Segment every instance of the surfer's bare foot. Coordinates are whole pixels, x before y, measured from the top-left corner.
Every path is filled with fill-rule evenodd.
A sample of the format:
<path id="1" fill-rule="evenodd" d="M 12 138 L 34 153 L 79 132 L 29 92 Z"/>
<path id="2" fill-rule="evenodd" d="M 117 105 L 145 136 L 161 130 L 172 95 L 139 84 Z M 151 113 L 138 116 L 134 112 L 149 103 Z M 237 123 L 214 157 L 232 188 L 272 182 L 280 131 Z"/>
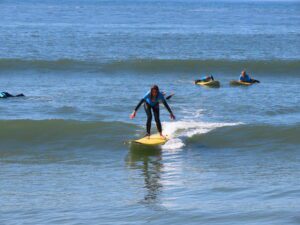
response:
<path id="1" fill-rule="evenodd" d="M 150 139 L 150 134 L 147 134 L 143 137 L 148 137 L 146 138 Z"/>
<path id="2" fill-rule="evenodd" d="M 166 138 L 161 132 L 160 135 L 163 139 L 167 139 Z"/>

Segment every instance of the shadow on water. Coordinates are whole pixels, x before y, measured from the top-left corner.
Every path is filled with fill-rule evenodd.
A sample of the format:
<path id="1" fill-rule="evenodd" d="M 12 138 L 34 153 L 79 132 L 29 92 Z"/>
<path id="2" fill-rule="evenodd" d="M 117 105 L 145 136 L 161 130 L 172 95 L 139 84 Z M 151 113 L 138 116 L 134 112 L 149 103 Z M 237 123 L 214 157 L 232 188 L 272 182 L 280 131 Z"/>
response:
<path id="1" fill-rule="evenodd" d="M 153 147 L 145 146 L 137 144 L 132 144 L 130 147 L 129 153 L 126 158 L 126 162 L 130 169 L 137 170 L 141 172 L 144 177 L 144 181 L 145 185 L 144 187 L 146 191 L 143 202 L 147 204 L 157 203 L 157 198 L 159 194 L 162 187 L 161 181 L 161 174 L 163 165 L 162 162 L 162 150 L 158 147 Z"/>

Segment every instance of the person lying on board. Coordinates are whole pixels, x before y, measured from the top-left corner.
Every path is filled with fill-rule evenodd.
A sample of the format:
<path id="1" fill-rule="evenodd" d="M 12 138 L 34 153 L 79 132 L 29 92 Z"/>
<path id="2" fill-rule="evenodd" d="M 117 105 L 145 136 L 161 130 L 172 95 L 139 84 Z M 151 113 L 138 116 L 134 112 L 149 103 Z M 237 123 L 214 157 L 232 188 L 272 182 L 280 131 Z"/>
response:
<path id="1" fill-rule="evenodd" d="M 195 80 L 195 84 L 199 83 L 200 82 L 205 82 L 214 81 L 214 77 L 211 75 L 207 75 L 209 76 L 206 76 L 198 80 Z"/>
<path id="2" fill-rule="evenodd" d="M 150 136 L 151 132 L 152 112 L 153 112 L 158 132 L 159 132 L 160 136 L 164 137 L 162 133 L 162 127 L 160 119 L 160 115 L 159 104 L 162 102 L 170 114 L 170 118 L 174 121 L 175 117 L 171 109 L 165 99 L 164 95 L 159 90 L 159 86 L 155 85 L 151 87 L 150 91 L 146 93 L 146 94 L 140 101 L 133 112 L 130 116 L 131 119 L 135 118 L 137 112 L 141 105 L 144 104 L 144 108 L 147 116 L 146 131 L 146 136 Z"/>
<path id="3" fill-rule="evenodd" d="M 247 74 L 245 70 L 244 69 L 241 73 L 240 78 L 239 76 L 239 81 L 249 83 L 260 83 L 260 81 L 253 79 Z"/>
<path id="4" fill-rule="evenodd" d="M 22 94 L 13 95 L 7 92 L 0 92 L 0 98 L 16 97 L 24 97 L 25 95 L 21 93 Z"/>

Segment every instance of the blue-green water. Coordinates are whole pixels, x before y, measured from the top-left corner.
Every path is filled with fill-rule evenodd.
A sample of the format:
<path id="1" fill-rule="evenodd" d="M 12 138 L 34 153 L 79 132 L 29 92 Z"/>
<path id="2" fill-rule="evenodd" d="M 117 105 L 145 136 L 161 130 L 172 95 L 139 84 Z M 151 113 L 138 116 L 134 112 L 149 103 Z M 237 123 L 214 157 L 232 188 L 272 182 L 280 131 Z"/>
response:
<path id="1" fill-rule="evenodd" d="M 0 91 L 7 91 L 13 94 L 23 92 L 27 97 L 0 99 L 0 224 L 231 224 L 300 224 L 300 181 L 300 135 L 300 5 L 299 1 L 118 1 L 71 0 L 67 1 L 0 1 Z M 160 108 L 164 132 L 173 138 L 160 148 L 150 148 L 129 144 L 128 141 L 139 137 L 145 133 L 145 114 L 141 108 L 135 120 L 130 120 L 129 115 L 140 99 L 154 82 L 168 93 L 176 93 L 169 103 L 177 117 L 175 121 L 170 121 L 166 109 Z M 230 87 L 230 80 L 237 79 L 243 68 L 262 83 L 248 87 Z M 193 80 L 209 73 L 221 82 L 221 88 L 211 89 L 193 85 Z"/>

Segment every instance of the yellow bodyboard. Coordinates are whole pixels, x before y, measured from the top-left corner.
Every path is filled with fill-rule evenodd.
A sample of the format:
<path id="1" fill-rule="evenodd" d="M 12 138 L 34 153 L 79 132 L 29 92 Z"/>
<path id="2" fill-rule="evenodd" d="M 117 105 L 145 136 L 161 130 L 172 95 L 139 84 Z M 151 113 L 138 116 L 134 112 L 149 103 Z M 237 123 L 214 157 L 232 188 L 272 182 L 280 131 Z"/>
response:
<path id="1" fill-rule="evenodd" d="M 198 85 L 210 87 L 220 87 L 220 82 L 218 81 L 210 81 L 206 82 L 197 82 L 196 84 Z"/>
<path id="2" fill-rule="evenodd" d="M 161 134 L 152 134 L 154 135 L 147 136 L 137 140 L 134 140 L 135 144 L 136 143 L 147 145 L 162 145 L 164 144 L 169 140 L 168 137 L 164 138 L 159 135 Z"/>
<path id="3" fill-rule="evenodd" d="M 234 81 L 230 81 L 230 85 L 239 86 L 239 85 L 242 86 L 249 86 L 253 84 L 253 83 L 238 81 L 232 80 Z"/>

